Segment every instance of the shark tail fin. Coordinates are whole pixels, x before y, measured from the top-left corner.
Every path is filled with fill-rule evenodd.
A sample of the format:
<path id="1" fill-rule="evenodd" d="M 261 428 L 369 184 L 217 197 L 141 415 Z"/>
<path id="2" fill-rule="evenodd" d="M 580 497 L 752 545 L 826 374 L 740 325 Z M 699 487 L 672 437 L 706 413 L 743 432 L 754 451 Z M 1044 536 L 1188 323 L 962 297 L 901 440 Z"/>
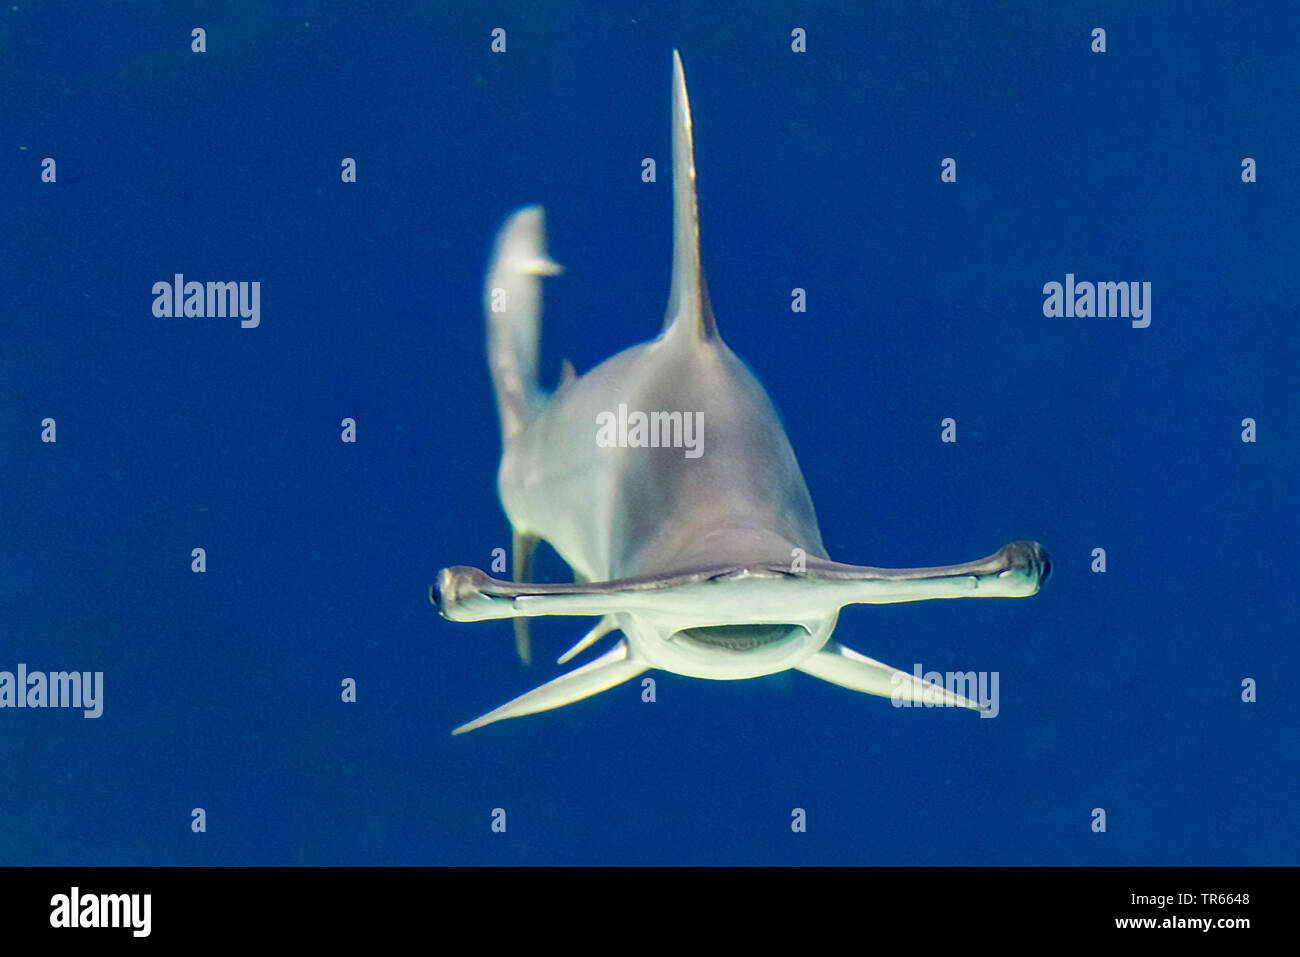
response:
<path id="1" fill-rule="evenodd" d="M 624 682 L 647 670 L 649 666 L 632 655 L 626 640 L 622 640 L 606 653 L 588 663 L 537 688 L 455 729 L 451 734 L 458 735 L 501 720 L 557 708 L 597 694 Z"/>
<path id="2" fill-rule="evenodd" d="M 542 310 L 541 277 L 558 275 L 563 269 L 550 259 L 545 249 L 545 221 L 542 206 L 532 206 L 518 210 L 509 217 L 498 232 L 484 290 L 484 306 L 487 323 L 489 364 L 494 384 L 504 443 L 518 434 L 538 412 L 545 398 L 538 382 L 538 358 Z"/>

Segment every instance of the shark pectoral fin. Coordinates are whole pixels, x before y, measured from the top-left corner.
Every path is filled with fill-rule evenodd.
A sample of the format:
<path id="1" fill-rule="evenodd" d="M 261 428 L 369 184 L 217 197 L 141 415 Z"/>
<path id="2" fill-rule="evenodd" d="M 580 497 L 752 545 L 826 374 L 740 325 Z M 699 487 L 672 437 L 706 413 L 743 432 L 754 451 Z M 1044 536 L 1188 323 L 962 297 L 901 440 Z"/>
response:
<path id="1" fill-rule="evenodd" d="M 799 670 L 831 683 L 857 691 L 889 698 L 901 702 L 942 704 L 980 710 L 984 710 L 979 704 L 938 685 L 926 683 L 915 676 L 899 670 L 847 648 L 831 640 L 823 649 L 797 666 Z"/>
<path id="2" fill-rule="evenodd" d="M 564 664 L 607 634 L 619 630 L 618 620 L 616 616 L 608 615 L 603 618 L 574 645 L 557 659 L 557 664 Z"/>
<path id="3" fill-rule="evenodd" d="M 527 582 L 532 576 L 535 553 L 540 537 L 513 531 L 512 566 L 515 582 Z M 521 662 L 526 666 L 531 664 L 531 646 L 529 630 L 529 619 L 521 617 L 513 619 L 513 627 L 517 654 Z"/>
<path id="4" fill-rule="evenodd" d="M 561 707 L 609 689 L 649 669 L 647 664 L 633 657 L 626 640 L 621 640 L 615 647 L 587 664 L 555 679 L 455 729 L 451 734 L 458 735 L 498 721 Z"/>
<path id="5" fill-rule="evenodd" d="M 1038 542 L 1018 541 L 1008 544 L 986 558 L 958 565 L 908 569 L 886 569 L 809 560 L 806 577 L 833 586 L 840 604 L 865 603 L 869 604 L 902 602 L 940 598 L 986 597 L 1025 597 L 1034 595 L 1051 575 L 1050 557 Z"/>

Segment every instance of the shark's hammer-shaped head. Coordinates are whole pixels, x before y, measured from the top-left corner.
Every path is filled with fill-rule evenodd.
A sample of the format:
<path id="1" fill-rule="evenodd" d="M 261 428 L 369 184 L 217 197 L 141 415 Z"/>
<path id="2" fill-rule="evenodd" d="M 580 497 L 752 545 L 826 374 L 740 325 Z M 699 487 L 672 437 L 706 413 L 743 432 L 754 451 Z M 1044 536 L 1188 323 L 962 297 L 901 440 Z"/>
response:
<path id="1" fill-rule="evenodd" d="M 958 597 L 1025 597 L 1035 594 L 1051 573 L 1050 559 L 1040 544 L 1018 540 L 984 559 L 959 565 L 912 569 L 890 569 L 849 565 L 810 557 L 800 571 L 769 563 L 702 569 L 677 574 L 577 584 L 514 583 L 493 578 L 478 569 L 462 566 L 442 570 L 429 598 L 450 621 L 471 621 L 551 615 L 601 616 L 601 622 L 562 661 L 611 631 L 621 630 L 626 636 L 611 652 L 458 730 L 555 706 L 602 690 L 653 667 L 693 677 L 719 679 L 752 678 L 793 668 L 862 692 L 919 701 L 930 690 L 917 687 L 910 676 L 831 641 L 841 607 L 850 604 L 878 604 Z M 978 708 L 973 702 L 955 698 L 948 703 Z M 591 683 L 601 672 L 611 683 Z"/>

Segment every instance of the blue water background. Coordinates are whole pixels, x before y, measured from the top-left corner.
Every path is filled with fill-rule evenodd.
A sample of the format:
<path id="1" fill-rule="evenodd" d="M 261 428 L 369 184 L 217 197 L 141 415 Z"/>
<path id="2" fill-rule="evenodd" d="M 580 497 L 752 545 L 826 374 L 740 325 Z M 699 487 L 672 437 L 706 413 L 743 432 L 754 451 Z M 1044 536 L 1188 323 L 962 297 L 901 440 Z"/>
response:
<path id="1" fill-rule="evenodd" d="M 101 719 L 64 711 L 0 710 L 0 864 L 375 864 L 406 863 L 1293 864 L 1297 862 L 1297 489 L 1300 349 L 1297 190 L 1300 13 L 1288 4 L 733 4 L 689 12 L 648 4 L 90 4 L 25 3 L 0 11 L 0 323 L 0 668 L 103 670 L 107 690 Z M 550 661 L 589 625 L 583 618 L 539 621 L 535 666 L 518 665 L 507 621 L 459 625 L 439 619 L 426 592 L 441 566 L 488 563 L 510 534 L 494 490 L 500 444 L 483 350 L 480 284 L 495 228 L 518 205 L 545 203 L 552 253 L 568 270 L 547 284 L 542 375 L 551 384 L 566 356 L 582 371 L 658 331 L 667 294 L 670 246 L 669 81 L 671 49 L 682 50 L 694 112 L 705 266 L 721 333 L 770 390 L 800 459 L 832 558 L 862 564 L 922 566 L 975 559 L 1018 537 L 1040 540 L 1054 555 L 1054 579 L 1032 600 L 935 602 L 845 609 L 836 637 L 896 667 L 999 672 L 1000 714 L 902 709 L 793 673 L 733 683 L 657 675 L 657 702 L 642 703 L 639 685 L 453 739 L 450 729 L 560 672 Z M 262 324 L 153 318 L 151 286 L 179 272 L 194 280 L 260 280 Z M 1043 283 L 1078 278 L 1152 282 L 1152 323 L 1043 317 Z M 562 581 L 567 568 L 551 553 L 538 574 Z M 357 158 L 358 183 L 340 183 L 341 158 Z M 940 420 L 958 421 L 958 443 L 939 443 Z M 189 52 L 192 27 L 207 29 L 207 54 Z M 507 29 L 507 53 L 489 52 L 491 28 Z M 957 159 L 958 183 L 939 182 L 942 158 Z M 57 184 L 39 182 L 43 157 L 57 159 Z M 357 420 L 358 443 L 339 442 L 342 418 Z M 807 29 L 808 53 L 790 52 L 792 28 Z M 1088 52 L 1095 26 L 1107 29 L 1107 53 Z M 44 417 L 57 420 L 57 444 L 38 441 Z M 1259 182 L 1240 182 L 1244 156 L 1258 161 Z M 642 158 L 658 159 L 658 182 L 641 182 Z M 207 573 L 189 571 L 193 547 L 207 549 Z M 344 677 L 357 679 L 358 703 L 339 701 Z M 1239 441 L 1244 417 L 1258 421 L 1258 443 Z M 808 312 L 790 312 L 792 288 L 807 290 Z M 808 833 L 792 833 L 791 809 L 806 809 Z M 207 833 L 190 832 L 194 807 L 206 809 Z M 507 833 L 490 831 L 493 808 L 506 809 Z M 1258 702 L 1241 702 L 1244 678 L 1258 682 Z M 1094 548 L 1106 549 L 1107 573 L 1090 571 Z"/>

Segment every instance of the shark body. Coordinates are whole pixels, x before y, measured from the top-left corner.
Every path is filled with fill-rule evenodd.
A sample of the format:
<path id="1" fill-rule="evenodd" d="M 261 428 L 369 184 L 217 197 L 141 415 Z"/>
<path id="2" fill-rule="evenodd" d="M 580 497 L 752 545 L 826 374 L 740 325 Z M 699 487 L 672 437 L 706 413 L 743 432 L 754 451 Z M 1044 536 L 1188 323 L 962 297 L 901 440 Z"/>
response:
<path id="1" fill-rule="evenodd" d="M 548 395 L 537 384 L 542 277 L 561 271 L 546 253 L 543 210 L 532 206 L 513 213 L 498 234 L 485 288 L 489 359 L 504 440 L 497 487 L 514 532 L 514 578 L 530 576 L 532 549 L 547 540 L 576 573 L 573 585 L 502 581 L 463 565 L 441 570 L 429 596 L 445 618 L 460 622 L 513 617 L 519 657 L 530 660 L 527 618 L 544 615 L 600 616 L 600 621 L 560 662 L 616 631 L 623 636 L 599 657 L 455 729 L 454 734 L 581 700 L 655 668 L 698 678 L 743 679 L 794 669 L 857 691 L 915 702 L 926 700 L 979 709 L 978 704 L 842 646 L 831 637 L 843 605 L 962 597 L 1021 597 L 1035 594 L 1050 573 L 1049 557 L 1037 542 L 1012 542 L 984 559 L 957 565 L 915 569 L 887 569 L 837 563 L 825 551 L 810 495 L 792 449 L 765 389 L 720 337 L 701 270 L 690 111 L 681 60 L 674 50 L 672 107 L 673 243 L 672 279 L 664 326 L 657 339 L 626 349 L 579 378 L 567 364 L 558 390 Z M 622 407 L 658 416 L 666 435 L 674 412 L 698 428 L 697 454 L 673 444 L 599 442 L 598 427 Z"/>

